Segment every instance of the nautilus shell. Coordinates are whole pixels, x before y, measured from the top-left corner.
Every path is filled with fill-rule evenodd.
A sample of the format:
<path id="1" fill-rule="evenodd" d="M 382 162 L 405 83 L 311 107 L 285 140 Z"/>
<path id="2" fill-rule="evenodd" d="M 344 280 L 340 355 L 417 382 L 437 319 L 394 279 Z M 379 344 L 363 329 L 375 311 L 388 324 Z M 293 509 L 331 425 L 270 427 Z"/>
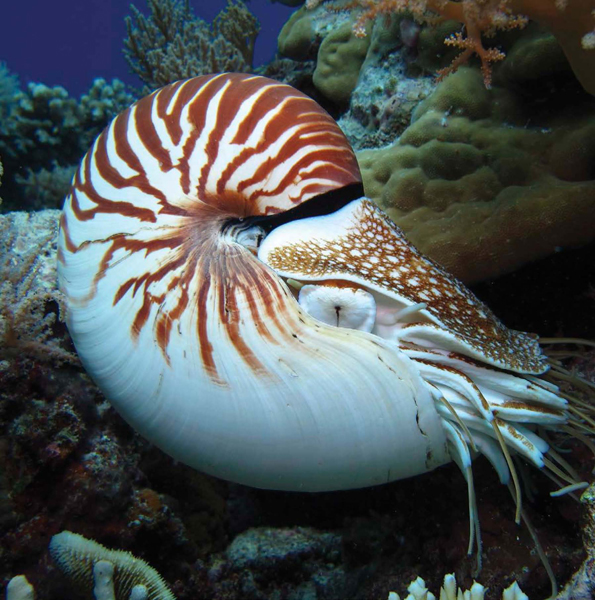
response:
<path id="1" fill-rule="evenodd" d="M 508 329 L 459 282 L 416 250 L 382 211 L 361 195 L 360 176 L 353 151 L 335 122 L 312 100 L 287 85 L 243 73 L 200 77 L 171 84 L 144 98 L 115 118 L 82 160 L 63 210 L 59 247 L 59 280 L 68 304 L 67 324 L 84 366 L 115 407 L 135 429 L 172 456 L 206 473 L 252 486 L 284 490 L 320 491 L 370 486 L 422 473 L 455 459 L 469 481 L 472 455 L 485 453 L 505 483 L 513 473 L 511 457 L 521 456 L 541 468 L 550 464 L 552 452 L 536 430 L 573 426 L 566 402 L 554 386 L 536 377 L 548 368 L 535 337 Z"/>

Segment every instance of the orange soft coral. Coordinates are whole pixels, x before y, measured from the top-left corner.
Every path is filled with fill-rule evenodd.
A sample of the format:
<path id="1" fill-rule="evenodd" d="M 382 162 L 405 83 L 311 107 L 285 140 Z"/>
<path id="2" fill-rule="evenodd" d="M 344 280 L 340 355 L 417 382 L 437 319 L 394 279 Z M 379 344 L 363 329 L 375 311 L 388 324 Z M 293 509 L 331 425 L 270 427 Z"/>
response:
<path id="1" fill-rule="evenodd" d="M 523 27 L 530 18 L 548 27 L 560 43 L 576 76 L 587 91 L 595 96 L 595 0 L 354 0 L 341 8 L 352 9 L 357 7 L 361 11 L 354 25 L 356 35 L 365 36 L 365 24 L 378 16 L 408 11 L 417 19 L 424 22 L 434 22 L 442 20 L 454 20 L 463 24 L 465 33 L 458 33 L 445 39 L 445 44 L 459 47 L 462 51 L 449 67 L 441 70 L 438 74 L 441 78 L 454 71 L 474 54 L 480 57 L 485 84 L 489 88 L 491 81 L 491 63 L 504 59 L 504 54 L 496 49 L 486 49 L 481 38 L 492 36 L 495 32 Z M 306 5 L 310 8 L 320 4 L 322 0 L 307 0 Z"/>

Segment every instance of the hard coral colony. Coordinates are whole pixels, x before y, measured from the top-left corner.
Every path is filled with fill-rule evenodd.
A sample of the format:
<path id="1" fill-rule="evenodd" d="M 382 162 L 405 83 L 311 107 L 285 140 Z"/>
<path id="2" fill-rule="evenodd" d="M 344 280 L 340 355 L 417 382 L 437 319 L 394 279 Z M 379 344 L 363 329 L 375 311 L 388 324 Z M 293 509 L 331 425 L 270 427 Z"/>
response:
<path id="1" fill-rule="evenodd" d="M 471 468 L 473 455 L 484 454 L 514 494 L 520 521 L 521 495 L 515 462 L 520 457 L 546 472 L 565 493 L 585 486 L 547 440 L 547 432 L 562 430 L 579 438 L 588 427 L 571 399 L 541 376 L 549 366 L 534 336 L 508 329 L 468 289 L 408 243 L 396 225 L 361 194 L 360 175 L 353 151 L 335 122 L 311 99 L 292 88 L 266 78 L 241 74 L 201 76 L 166 86 L 122 112 L 100 136 L 81 163 L 62 215 L 59 248 L 59 280 L 68 304 L 68 326 L 84 366 L 117 409 L 134 428 L 172 456 L 200 470 L 225 479 L 261 488 L 304 491 L 338 490 L 371 486 L 419 474 L 455 460 L 467 481 L 470 515 L 470 552 L 475 542 L 480 557 L 480 531 Z"/>

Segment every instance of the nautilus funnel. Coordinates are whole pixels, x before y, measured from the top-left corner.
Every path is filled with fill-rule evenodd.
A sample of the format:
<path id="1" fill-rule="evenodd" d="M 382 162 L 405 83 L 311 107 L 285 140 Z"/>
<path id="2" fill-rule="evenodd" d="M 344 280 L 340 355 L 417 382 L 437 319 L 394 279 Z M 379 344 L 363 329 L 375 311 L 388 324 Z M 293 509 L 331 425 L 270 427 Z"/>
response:
<path id="1" fill-rule="evenodd" d="M 312 100 L 288 86 L 261 77 L 227 73 L 177 82 L 150 94 L 119 115 L 98 138 L 79 166 L 63 211 L 59 243 L 59 282 L 68 304 L 67 324 L 84 366 L 115 407 L 134 428 L 172 456 L 207 473 L 256 487 L 310 491 L 354 488 L 378 484 L 428 471 L 450 460 L 447 437 L 432 394 L 415 363 L 394 342 L 364 330 L 337 327 L 318 320 L 301 307 L 286 280 L 255 256 L 259 241 L 278 220 L 289 219 L 302 207 L 325 213 L 328 195 L 361 182 L 354 153 L 335 122 Z"/>

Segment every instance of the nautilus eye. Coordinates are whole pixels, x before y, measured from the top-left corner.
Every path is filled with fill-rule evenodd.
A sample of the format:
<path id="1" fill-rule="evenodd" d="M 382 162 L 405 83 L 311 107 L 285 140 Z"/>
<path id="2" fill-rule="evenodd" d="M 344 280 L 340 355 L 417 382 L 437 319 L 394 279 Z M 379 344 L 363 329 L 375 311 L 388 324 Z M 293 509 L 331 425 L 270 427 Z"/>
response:
<path id="1" fill-rule="evenodd" d="M 67 324 L 83 364 L 114 406 L 135 429 L 177 459 L 216 476 L 257 487 L 306 491 L 333 490 L 369 486 L 423 473 L 455 459 L 468 481 L 473 539 L 478 530 L 471 473 L 471 456 L 480 451 L 491 461 L 504 483 L 512 476 L 520 502 L 513 457 L 519 456 L 548 471 L 562 488 L 577 485 L 571 470 L 536 432 L 536 426 L 573 432 L 577 422 L 558 388 L 536 377 L 548 368 L 535 337 L 508 329 L 457 280 L 413 248 L 386 215 L 361 195 L 360 175 L 353 151 L 335 122 L 312 100 L 288 86 L 261 77 L 225 73 L 177 82 L 154 92 L 116 117 L 83 159 L 65 203 L 59 239 L 59 280 L 68 305 Z"/>
<path id="2" fill-rule="evenodd" d="M 304 310 L 317 319 L 330 325 L 370 332 L 374 326 L 376 315 L 376 306 L 373 295 L 358 287 L 331 285 L 305 285 L 299 289 L 298 301 Z"/>

